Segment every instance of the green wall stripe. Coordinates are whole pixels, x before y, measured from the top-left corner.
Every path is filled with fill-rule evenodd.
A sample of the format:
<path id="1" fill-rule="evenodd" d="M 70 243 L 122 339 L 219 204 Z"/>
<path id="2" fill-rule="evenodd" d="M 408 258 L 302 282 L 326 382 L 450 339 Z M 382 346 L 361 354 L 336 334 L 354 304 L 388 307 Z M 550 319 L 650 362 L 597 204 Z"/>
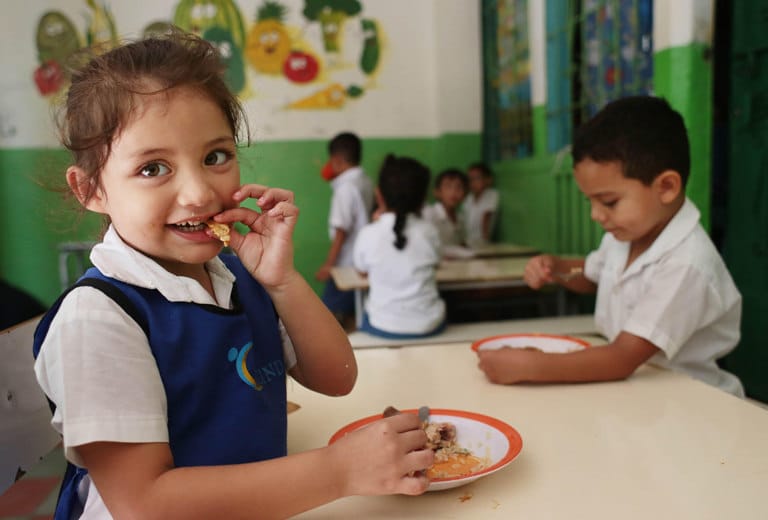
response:
<path id="1" fill-rule="evenodd" d="M 64 241 L 97 239 L 101 221 L 97 215 L 87 214 L 80 220 L 70 207 L 64 204 L 60 194 L 51 192 L 38 184 L 43 175 L 62 177 L 69 160 L 66 151 L 58 149 L 0 149 L 0 216 L 6 225 L 0 227 L 0 275 L 11 283 L 27 290 L 49 305 L 59 293 L 57 244 Z M 330 243 L 327 230 L 327 215 L 331 192 L 329 184 L 321 179 L 319 172 L 327 157 L 326 140 L 299 140 L 272 142 L 256 142 L 241 151 L 240 160 L 243 182 L 255 182 L 283 187 L 294 191 L 301 214 L 295 232 L 295 264 L 298 271 L 319 291 L 322 285 L 314 280 L 314 273 L 323 261 Z M 376 178 L 379 167 L 387 153 L 412 156 L 424 162 L 435 173 L 447 167 L 464 168 L 481 157 L 481 139 L 479 133 L 454 133 L 432 138 L 364 139 L 363 166 L 372 179 Z"/>
<path id="2" fill-rule="evenodd" d="M 701 220 L 704 227 L 709 230 L 711 210 L 711 157 L 712 153 L 711 142 L 713 118 L 712 107 L 712 62 L 706 45 L 697 43 L 687 46 L 664 49 L 654 55 L 654 89 L 656 94 L 667 99 L 672 106 L 683 115 L 688 130 L 691 152 L 691 171 L 686 193 L 701 211 Z"/>

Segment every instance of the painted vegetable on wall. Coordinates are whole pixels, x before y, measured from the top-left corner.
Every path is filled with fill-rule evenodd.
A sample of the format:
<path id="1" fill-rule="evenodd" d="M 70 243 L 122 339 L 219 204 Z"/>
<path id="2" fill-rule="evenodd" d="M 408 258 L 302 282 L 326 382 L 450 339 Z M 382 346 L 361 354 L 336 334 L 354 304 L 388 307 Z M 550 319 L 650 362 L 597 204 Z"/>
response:
<path id="1" fill-rule="evenodd" d="M 319 70 L 319 64 L 316 58 L 309 53 L 297 50 L 293 50 L 289 55 L 285 61 L 283 68 L 283 73 L 288 80 L 297 83 L 309 83 L 317 77 Z"/>
<path id="2" fill-rule="evenodd" d="M 49 95 L 59 91 L 66 82 L 65 64 L 72 55 L 80 49 L 81 43 L 77 29 L 65 14 L 59 11 L 48 11 L 43 14 L 39 20 L 36 32 L 36 43 L 39 65 L 33 73 L 34 82 L 40 94 Z"/>
<path id="3" fill-rule="evenodd" d="M 177 5 L 174 15 L 174 24 L 186 31 L 191 32 L 212 43 L 219 51 L 226 68 L 225 79 L 231 89 L 236 93 L 241 93 L 245 88 L 246 83 L 243 50 L 245 42 L 245 30 L 240 12 L 232 0 L 181 0 Z"/>
<path id="4" fill-rule="evenodd" d="M 325 51 L 329 53 L 338 53 L 341 49 L 341 45 L 339 39 L 345 20 L 349 17 L 359 14 L 362 8 L 359 0 L 305 0 L 305 6 L 302 14 L 310 21 L 316 21 L 320 23 Z"/>
<path id="5" fill-rule="evenodd" d="M 224 78 L 227 85 L 233 92 L 238 93 L 245 89 L 246 82 L 244 66 L 244 61 L 240 50 L 234 43 L 232 35 L 227 29 L 218 27 L 212 27 L 203 33 L 203 39 L 211 43 L 218 51 L 222 62 L 225 68 Z"/>
<path id="6" fill-rule="evenodd" d="M 380 44 L 377 24 L 375 20 L 369 19 L 361 19 L 361 26 L 364 38 L 363 49 L 360 60 L 360 68 L 366 75 L 370 75 L 375 71 L 378 66 L 380 58 Z"/>
<path id="7" fill-rule="evenodd" d="M 283 21 L 287 9 L 278 2 L 267 0 L 258 8 L 256 22 L 250 29 L 247 36 L 245 54 L 250 65 L 259 72 L 278 75 L 282 73 L 284 64 L 291 51 L 291 41 Z"/>
<path id="8" fill-rule="evenodd" d="M 215 27 L 227 29 L 231 33 L 234 44 L 243 50 L 245 42 L 245 30 L 240 11 L 232 0 L 180 0 L 176 8 L 173 20 L 174 24 L 182 29 L 202 37 L 206 30 Z"/>
<path id="9" fill-rule="evenodd" d="M 105 3 L 98 4 L 95 0 L 85 0 L 91 11 L 86 32 L 86 44 L 90 47 L 97 48 L 103 52 L 115 47 L 119 44 L 119 39 L 115 21 L 110 10 Z"/>

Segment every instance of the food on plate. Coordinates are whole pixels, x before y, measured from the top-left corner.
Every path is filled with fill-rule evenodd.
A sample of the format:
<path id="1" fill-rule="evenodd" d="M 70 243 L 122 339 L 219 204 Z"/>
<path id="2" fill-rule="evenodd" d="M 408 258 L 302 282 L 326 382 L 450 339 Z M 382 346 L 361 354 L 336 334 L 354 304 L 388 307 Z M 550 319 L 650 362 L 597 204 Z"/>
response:
<path id="1" fill-rule="evenodd" d="M 422 423 L 422 427 L 427 435 L 427 446 L 435 452 L 435 463 L 426 470 L 426 475 L 431 479 L 443 479 L 467 476 L 486 468 L 490 462 L 486 459 L 476 456 L 471 451 L 460 446 L 457 440 L 457 433 L 455 425 L 449 422 L 432 422 L 427 420 Z M 389 406 L 384 411 L 383 416 L 387 417 L 400 413 L 396 408 Z"/>
<path id="2" fill-rule="evenodd" d="M 218 238 L 224 245 L 224 246 L 228 246 L 230 241 L 230 227 L 226 224 L 220 223 L 213 221 L 207 221 L 206 223 L 207 225 L 217 239 Z"/>

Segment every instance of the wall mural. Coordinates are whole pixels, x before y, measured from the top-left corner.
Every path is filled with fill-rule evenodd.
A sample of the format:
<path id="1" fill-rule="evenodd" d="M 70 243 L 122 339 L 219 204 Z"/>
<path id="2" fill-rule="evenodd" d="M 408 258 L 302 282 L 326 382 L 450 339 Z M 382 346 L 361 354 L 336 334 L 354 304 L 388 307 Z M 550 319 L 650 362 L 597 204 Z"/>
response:
<path id="1" fill-rule="evenodd" d="M 258 80 L 266 78 L 304 87 L 293 99 L 279 101 L 283 110 L 316 110 L 341 109 L 349 99 L 360 98 L 368 89 L 375 88 L 375 76 L 380 68 L 383 36 L 379 22 L 363 15 L 363 3 L 358 0 L 304 0 L 298 25 L 287 24 L 288 7 L 277 0 L 263 0 L 249 22 L 233 0 L 180 0 L 170 14 L 168 19 L 148 21 L 141 34 L 145 36 L 167 33 L 173 25 L 204 38 L 217 48 L 226 67 L 225 78 L 229 87 L 244 100 L 259 96 Z M 86 9 L 84 36 L 68 15 L 58 10 L 49 10 L 40 16 L 36 27 L 37 63 L 33 76 L 40 96 L 53 97 L 67 90 L 68 79 L 65 64 L 76 53 L 85 48 L 102 53 L 117 44 L 120 38 L 117 23 L 106 1 L 84 0 Z M 345 51 L 347 46 L 360 50 L 354 64 Z M 359 24 L 356 31 L 344 31 L 347 24 Z M 350 36 L 361 41 L 350 41 Z"/>

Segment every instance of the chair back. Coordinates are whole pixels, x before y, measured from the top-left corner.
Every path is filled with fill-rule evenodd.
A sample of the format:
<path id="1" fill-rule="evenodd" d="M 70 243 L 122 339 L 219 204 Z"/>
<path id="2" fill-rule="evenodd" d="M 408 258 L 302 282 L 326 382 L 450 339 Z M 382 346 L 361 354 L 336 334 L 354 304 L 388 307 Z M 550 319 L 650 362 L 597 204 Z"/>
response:
<path id="1" fill-rule="evenodd" d="M 60 443 L 60 436 L 52 427 L 50 422 L 52 415 L 47 399 L 37 383 L 33 370 L 34 360 L 32 352 L 33 335 L 40 316 L 0 332 L 0 495 L 22 475 L 27 472 L 46 455 Z"/>

